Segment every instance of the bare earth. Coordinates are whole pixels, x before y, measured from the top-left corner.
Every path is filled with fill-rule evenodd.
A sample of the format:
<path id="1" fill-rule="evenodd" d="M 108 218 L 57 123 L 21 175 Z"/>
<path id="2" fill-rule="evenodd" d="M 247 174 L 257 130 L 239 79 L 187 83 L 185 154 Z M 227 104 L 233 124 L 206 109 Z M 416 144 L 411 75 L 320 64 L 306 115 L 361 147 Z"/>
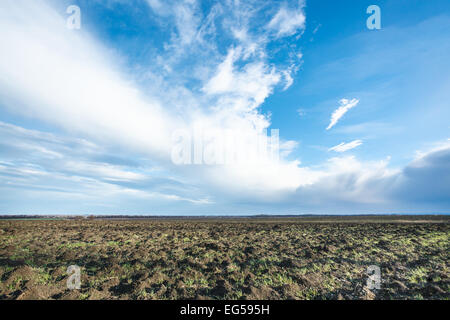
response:
<path id="1" fill-rule="evenodd" d="M 449 264 L 450 217 L 446 216 L 432 217 L 416 217 L 332 218 L 204 219 L 92 220 L 0 220 L 0 299 L 448 299 L 450 295 Z M 67 268 L 70 264 L 81 266 L 81 290 L 67 289 Z M 381 290 L 366 288 L 367 269 L 371 265 L 379 266 L 381 271 Z"/>

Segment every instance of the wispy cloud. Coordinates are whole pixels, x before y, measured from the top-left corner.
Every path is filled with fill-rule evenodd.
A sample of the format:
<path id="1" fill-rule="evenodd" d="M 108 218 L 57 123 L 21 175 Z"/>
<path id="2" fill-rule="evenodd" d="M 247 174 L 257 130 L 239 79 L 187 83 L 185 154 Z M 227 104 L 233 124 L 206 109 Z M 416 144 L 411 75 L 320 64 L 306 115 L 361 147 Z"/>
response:
<path id="1" fill-rule="evenodd" d="M 293 8 L 283 5 L 282 6 L 268 24 L 268 28 L 272 30 L 276 33 L 276 37 L 280 37 L 289 36 L 296 34 L 299 29 L 304 29 L 306 20 L 306 17 L 303 11 L 304 1 L 300 0 L 298 6 Z"/>
<path id="2" fill-rule="evenodd" d="M 231 49 L 228 54 L 224 62 L 219 65 L 216 73 L 208 82 L 204 87 L 204 91 L 209 94 L 215 95 L 220 94 L 225 94 L 233 97 L 242 103 L 236 103 L 235 106 L 242 108 L 242 111 L 251 111 L 260 105 L 270 94 L 273 88 L 280 80 L 280 74 L 273 68 L 271 68 L 261 61 L 247 64 L 241 71 L 236 70 L 235 64 L 242 56 L 242 51 L 239 46 L 237 50 Z"/>
<path id="3" fill-rule="evenodd" d="M 356 140 L 346 143 L 344 143 L 344 142 L 331 148 L 329 148 L 329 151 L 333 151 L 342 153 L 355 148 L 363 144 L 363 141 L 361 140 Z"/>
<path id="4" fill-rule="evenodd" d="M 306 114 L 306 110 L 302 108 L 298 108 L 300 109 L 297 109 L 297 113 L 300 117 L 304 117 Z"/>
<path id="5" fill-rule="evenodd" d="M 12 190 L 4 190 L 5 195 L 20 189 L 22 194 L 28 192 L 41 192 L 41 196 L 53 197 L 49 192 L 59 191 L 59 198 L 65 197 L 70 194 L 78 194 L 77 199 L 105 200 L 111 197 L 120 196 L 124 199 L 132 200 L 136 198 L 164 202 L 182 201 L 197 204 L 207 204 L 211 203 L 206 196 L 199 196 L 198 192 L 194 195 L 188 190 L 192 188 L 172 176 L 168 177 L 166 172 L 155 166 L 149 160 L 135 158 L 134 162 L 119 156 L 114 150 L 110 150 L 105 146 L 101 147 L 88 141 L 40 131 L 26 129 L 0 121 L 0 135 L 3 139 L 0 143 L 0 184 Z M 52 198 L 46 201 L 53 202 Z"/>
<path id="6" fill-rule="evenodd" d="M 356 106 L 359 102 L 359 100 L 357 99 L 347 100 L 349 99 L 341 99 L 339 102 L 341 106 L 333 112 L 331 118 L 330 123 L 326 129 L 327 130 L 328 130 L 335 126 L 338 122 L 344 115 L 346 113 L 352 108 Z"/>

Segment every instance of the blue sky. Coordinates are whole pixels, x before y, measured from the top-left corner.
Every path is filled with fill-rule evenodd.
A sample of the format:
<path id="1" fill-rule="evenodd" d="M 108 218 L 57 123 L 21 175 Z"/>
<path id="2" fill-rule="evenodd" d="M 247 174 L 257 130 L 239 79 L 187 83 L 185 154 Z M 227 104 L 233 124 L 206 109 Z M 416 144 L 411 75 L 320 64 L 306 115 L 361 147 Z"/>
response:
<path id="1" fill-rule="evenodd" d="M 149 0 L 43 1 L 7 0 L 0 3 L 0 28 L 2 47 L 0 54 L 0 214 L 270 214 L 450 213 L 450 4 L 447 0 L 335 1 L 172 1 Z M 192 155 L 196 129 L 201 131 L 203 163 L 176 163 L 173 148 L 180 147 L 179 133 L 188 134 Z M 231 163 L 205 163 L 206 157 L 231 132 L 238 160 Z M 272 129 L 279 129 L 279 160 L 263 155 L 251 156 L 256 139 L 270 137 Z M 379 5 L 381 12 L 381 29 L 369 30 L 366 25 L 369 5 Z M 69 5 L 79 6 L 81 13 L 81 29 L 67 29 Z"/>

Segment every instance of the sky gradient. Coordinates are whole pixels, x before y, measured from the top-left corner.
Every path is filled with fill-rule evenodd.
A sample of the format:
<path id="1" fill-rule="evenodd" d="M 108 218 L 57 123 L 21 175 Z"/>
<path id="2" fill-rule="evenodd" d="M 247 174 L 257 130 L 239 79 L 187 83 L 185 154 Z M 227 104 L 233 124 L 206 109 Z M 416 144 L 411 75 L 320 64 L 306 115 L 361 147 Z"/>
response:
<path id="1" fill-rule="evenodd" d="M 46 1 L 2 0 L 0 4 L 0 174 L 0 214 L 142 214 L 181 215 L 432 213 L 450 213 L 450 4 L 448 0 L 332 1 L 227 1 L 98 0 Z M 181 133 L 189 133 L 192 145 L 196 142 L 196 132 L 201 132 L 203 161 L 219 140 L 232 132 L 238 161 L 231 163 L 175 163 L 173 154 Z M 279 131 L 278 159 L 267 155 L 249 156 L 259 138 L 270 138 L 273 128 Z M 381 9 L 381 29 L 369 30 L 366 25 L 368 6 L 376 4 Z M 67 7 L 77 5 L 81 11 L 81 29 L 67 28 Z M 193 160 L 196 153 L 194 145 L 191 150 Z"/>

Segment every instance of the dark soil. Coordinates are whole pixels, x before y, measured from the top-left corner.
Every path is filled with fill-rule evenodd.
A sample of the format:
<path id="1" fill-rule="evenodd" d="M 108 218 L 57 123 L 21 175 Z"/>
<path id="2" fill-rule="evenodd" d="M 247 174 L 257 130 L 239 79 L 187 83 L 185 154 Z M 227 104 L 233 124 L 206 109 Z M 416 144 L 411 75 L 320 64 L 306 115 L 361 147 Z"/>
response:
<path id="1" fill-rule="evenodd" d="M 337 219 L 328 221 L 295 219 L 259 220 L 122 220 L 0 221 L 0 299 L 448 299 L 450 295 L 449 264 L 449 245 L 450 225 L 447 217 L 442 220 L 420 221 L 408 219 L 404 221 L 345 221 Z M 81 266 L 81 290 L 68 290 L 66 269 L 70 265 Z M 382 283 L 379 290 L 367 288 L 367 268 L 371 265 L 380 266 Z"/>

